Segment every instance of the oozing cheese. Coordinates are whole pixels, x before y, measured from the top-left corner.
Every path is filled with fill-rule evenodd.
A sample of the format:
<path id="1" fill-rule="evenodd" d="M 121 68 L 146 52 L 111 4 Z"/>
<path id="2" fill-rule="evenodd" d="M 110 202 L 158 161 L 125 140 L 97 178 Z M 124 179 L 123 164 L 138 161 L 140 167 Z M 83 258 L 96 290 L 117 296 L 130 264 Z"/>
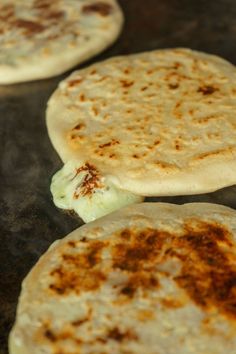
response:
<path id="1" fill-rule="evenodd" d="M 57 207 L 64 209 L 74 210 L 85 222 L 89 222 L 107 214 L 126 205 L 143 201 L 143 197 L 134 194 L 124 190 L 119 189 L 105 180 L 96 168 L 88 163 L 78 166 L 78 162 L 73 161 L 69 161 L 53 176 L 51 184 L 51 191 L 54 203 Z"/>

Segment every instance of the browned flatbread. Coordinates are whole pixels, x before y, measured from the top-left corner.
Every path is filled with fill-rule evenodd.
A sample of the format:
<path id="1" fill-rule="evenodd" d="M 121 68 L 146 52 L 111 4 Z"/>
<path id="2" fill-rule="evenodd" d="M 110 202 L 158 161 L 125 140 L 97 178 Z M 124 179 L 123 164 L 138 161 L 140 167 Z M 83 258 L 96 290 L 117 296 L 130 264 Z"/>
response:
<path id="1" fill-rule="evenodd" d="M 109 59 L 78 71 L 62 82 L 49 101 L 47 113 L 48 132 L 54 146 L 64 162 L 72 159 L 90 163 L 98 169 L 102 176 L 119 188 L 139 195 L 150 196 L 192 194 L 210 192 L 234 184 L 236 180 L 236 71 L 234 66 L 219 57 L 186 49 L 167 49 Z"/>
<path id="2" fill-rule="evenodd" d="M 18 306 L 16 322 L 10 337 L 10 354 L 90 354 L 144 354 L 235 354 L 236 344 L 236 211 L 223 206 L 198 203 L 179 206 L 159 203 L 144 203 L 125 208 L 78 229 L 64 239 L 54 243 L 25 279 Z"/>
<path id="3" fill-rule="evenodd" d="M 76 65 L 100 52 L 112 43 L 116 39 L 120 32 L 123 21 L 123 16 L 120 7 L 115 0 L 11 0 L 1 0 L 0 7 L 0 84 L 7 84 L 50 77 L 61 73 Z"/>

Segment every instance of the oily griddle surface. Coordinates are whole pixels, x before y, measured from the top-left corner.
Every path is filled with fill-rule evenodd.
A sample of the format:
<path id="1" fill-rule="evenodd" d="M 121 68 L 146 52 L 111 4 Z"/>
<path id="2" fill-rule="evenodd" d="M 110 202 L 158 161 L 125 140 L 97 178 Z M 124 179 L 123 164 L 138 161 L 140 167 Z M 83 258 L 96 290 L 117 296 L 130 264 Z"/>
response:
<path id="1" fill-rule="evenodd" d="M 0 87 L 0 161 L 1 165 L 0 174 L 0 228 L 1 232 L 0 237 L 0 354 L 7 354 L 7 337 L 14 320 L 17 301 L 19 295 L 21 281 L 40 256 L 54 240 L 62 237 L 83 223 L 76 216 L 59 210 L 54 207 L 49 190 L 51 176 L 61 165 L 60 159 L 52 147 L 48 138 L 45 123 L 45 110 L 47 100 L 59 82 L 69 74 L 68 73 L 52 79 L 16 85 Z M 236 0 L 217 0 L 213 1 L 193 0 L 120 0 L 126 19 L 125 27 L 121 36 L 117 42 L 103 54 L 88 62 L 85 65 L 111 56 L 138 52 L 160 48 L 177 47 L 187 47 L 219 55 L 236 64 Z M 214 193 L 195 196 L 188 196 L 160 198 L 148 198 L 150 200 L 180 203 L 197 201 L 219 203 L 227 205 L 236 209 L 236 187 L 229 187 Z"/>

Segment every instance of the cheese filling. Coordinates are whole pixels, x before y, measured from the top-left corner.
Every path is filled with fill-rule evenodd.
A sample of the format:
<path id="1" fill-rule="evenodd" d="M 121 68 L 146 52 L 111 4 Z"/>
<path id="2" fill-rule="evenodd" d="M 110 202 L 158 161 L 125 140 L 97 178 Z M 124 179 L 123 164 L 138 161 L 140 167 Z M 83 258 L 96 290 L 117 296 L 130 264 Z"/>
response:
<path id="1" fill-rule="evenodd" d="M 51 188 L 51 192 L 53 196 L 54 204 L 59 208 L 73 210 L 86 222 L 92 221 L 124 206 L 134 203 L 143 202 L 144 197 L 136 195 L 130 192 L 116 188 L 115 186 L 105 180 L 105 179 L 93 165 L 86 163 L 78 166 L 78 161 L 69 161 L 52 177 Z"/>

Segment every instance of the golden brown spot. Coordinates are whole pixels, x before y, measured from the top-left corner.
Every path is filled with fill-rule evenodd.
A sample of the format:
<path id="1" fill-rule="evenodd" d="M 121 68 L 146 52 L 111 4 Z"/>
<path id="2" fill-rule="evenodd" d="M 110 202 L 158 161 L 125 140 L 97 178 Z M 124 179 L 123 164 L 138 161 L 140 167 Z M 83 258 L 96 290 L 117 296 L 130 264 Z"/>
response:
<path id="1" fill-rule="evenodd" d="M 15 12 L 15 8 L 13 4 L 7 4 L 0 7 L 0 20 L 4 21 L 5 22 L 12 18 L 13 17 Z"/>
<path id="2" fill-rule="evenodd" d="M 27 35 L 30 35 L 42 32 L 45 28 L 44 26 L 37 22 L 21 19 L 16 19 L 18 20 L 14 21 L 14 25 L 27 31 L 24 33 Z"/>
<path id="3" fill-rule="evenodd" d="M 94 69 L 90 72 L 90 75 L 93 75 L 97 73 L 97 71 L 98 70 Z"/>
<path id="4" fill-rule="evenodd" d="M 141 86 L 141 91 L 144 91 L 148 89 L 148 86 L 143 86 L 142 88 Z"/>
<path id="5" fill-rule="evenodd" d="M 113 146 L 121 143 L 118 141 L 119 140 L 113 139 L 112 140 L 106 143 L 99 145 L 99 148 L 101 148 Z"/>
<path id="6" fill-rule="evenodd" d="M 111 328 L 107 334 L 107 338 L 118 342 L 122 342 L 128 340 L 137 340 L 138 338 L 136 334 L 132 331 L 131 330 L 121 331 L 118 327 L 114 327 L 112 330 Z"/>
<path id="7" fill-rule="evenodd" d="M 57 337 L 56 336 L 52 331 L 53 330 L 47 329 L 44 331 L 44 335 L 46 339 L 47 338 L 49 341 L 53 342 L 57 341 Z"/>
<path id="8" fill-rule="evenodd" d="M 124 69 L 123 73 L 124 71 L 124 74 L 129 74 L 130 73 L 130 69 L 129 68 L 125 68 L 127 69 Z"/>
<path id="9" fill-rule="evenodd" d="M 232 153 L 233 149 L 233 147 L 227 147 L 229 148 L 214 150 L 215 151 L 210 151 L 206 153 L 203 153 L 197 156 L 196 159 L 197 160 L 202 160 L 206 158 L 213 157 L 221 156 L 229 153 Z"/>
<path id="10" fill-rule="evenodd" d="M 205 86 L 199 87 L 197 91 L 198 92 L 202 93 L 204 95 L 208 95 L 212 94 L 217 91 L 218 91 L 218 88 L 212 87 L 214 86 L 207 85 Z"/>
<path id="11" fill-rule="evenodd" d="M 183 303 L 178 300 L 179 299 L 169 298 L 164 298 L 160 299 L 161 304 L 166 308 L 169 309 L 174 309 L 179 308 L 183 306 Z"/>
<path id="12" fill-rule="evenodd" d="M 177 84 L 168 84 L 169 88 L 175 90 L 173 89 L 177 89 L 179 86 L 179 84 L 175 83 Z"/>
<path id="13" fill-rule="evenodd" d="M 91 240 L 89 248 L 87 251 L 82 254 L 78 254 L 76 255 L 67 253 L 62 255 L 62 260 L 60 265 L 50 273 L 53 280 L 49 286 L 49 289 L 58 295 L 66 295 L 72 292 L 79 293 L 82 291 L 93 291 L 99 288 L 106 279 L 106 275 L 100 270 L 96 268 L 101 259 L 101 254 L 102 250 L 105 246 L 105 242 L 95 241 Z"/>
<path id="14" fill-rule="evenodd" d="M 75 248 L 76 246 L 76 242 L 74 241 L 69 241 L 68 244 L 71 248 Z"/>
<path id="15" fill-rule="evenodd" d="M 135 154 L 133 154 L 132 157 L 136 159 L 139 159 L 141 157 L 139 155 Z"/>
<path id="16" fill-rule="evenodd" d="M 92 108 L 92 112 L 93 111 L 95 116 L 97 116 L 99 113 L 99 109 L 98 111 L 97 107 L 93 106 Z"/>
<path id="17" fill-rule="evenodd" d="M 83 6 L 82 9 L 83 13 L 87 14 L 94 13 L 94 12 L 99 14 L 102 16 L 107 16 L 111 13 L 113 9 L 111 5 L 105 2 L 99 1 L 92 4 Z"/>
<path id="18" fill-rule="evenodd" d="M 76 125 L 73 129 L 73 130 L 77 130 L 78 131 L 85 127 L 85 124 L 84 123 L 80 123 Z"/>
<path id="19" fill-rule="evenodd" d="M 83 319 L 74 321 L 70 324 L 72 324 L 72 326 L 77 327 L 81 326 L 83 324 L 89 320 L 90 319 L 87 318 Z"/>
<path id="20" fill-rule="evenodd" d="M 79 85 L 83 80 L 81 77 L 80 79 L 76 79 L 69 81 L 68 82 L 68 87 L 73 87 Z"/>
<path id="21" fill-rule="evenodd" d="M 138 320 L 143 322 L 152 320 L 153 318 L 154 320 L 154 315 L 153 311 L 147 310 L 139 310 L 137 316 Z"/>
<path id="22" fill-rule="evenodd" d="M 60 20 L 64 17 L 65 13 L 62 11 L 51 11 L 47 13 L 46 11 L 46 14 L 44 16 L 45 19 L 55 20 L 59 20 L 60 18 Z"/>
<path id="23" fill-rule="evenodd" d="M 85 95 L 84 94 L 80 94 L 79 98 L 81 102 L 84 102 L 85 100 Z"/>
<path id="24" fill-rule="evenodd" d="M 120 80 L 121 85 L 125 88 L 127 88 L 133 85 L 134 83 L 134 81 Z"/>

